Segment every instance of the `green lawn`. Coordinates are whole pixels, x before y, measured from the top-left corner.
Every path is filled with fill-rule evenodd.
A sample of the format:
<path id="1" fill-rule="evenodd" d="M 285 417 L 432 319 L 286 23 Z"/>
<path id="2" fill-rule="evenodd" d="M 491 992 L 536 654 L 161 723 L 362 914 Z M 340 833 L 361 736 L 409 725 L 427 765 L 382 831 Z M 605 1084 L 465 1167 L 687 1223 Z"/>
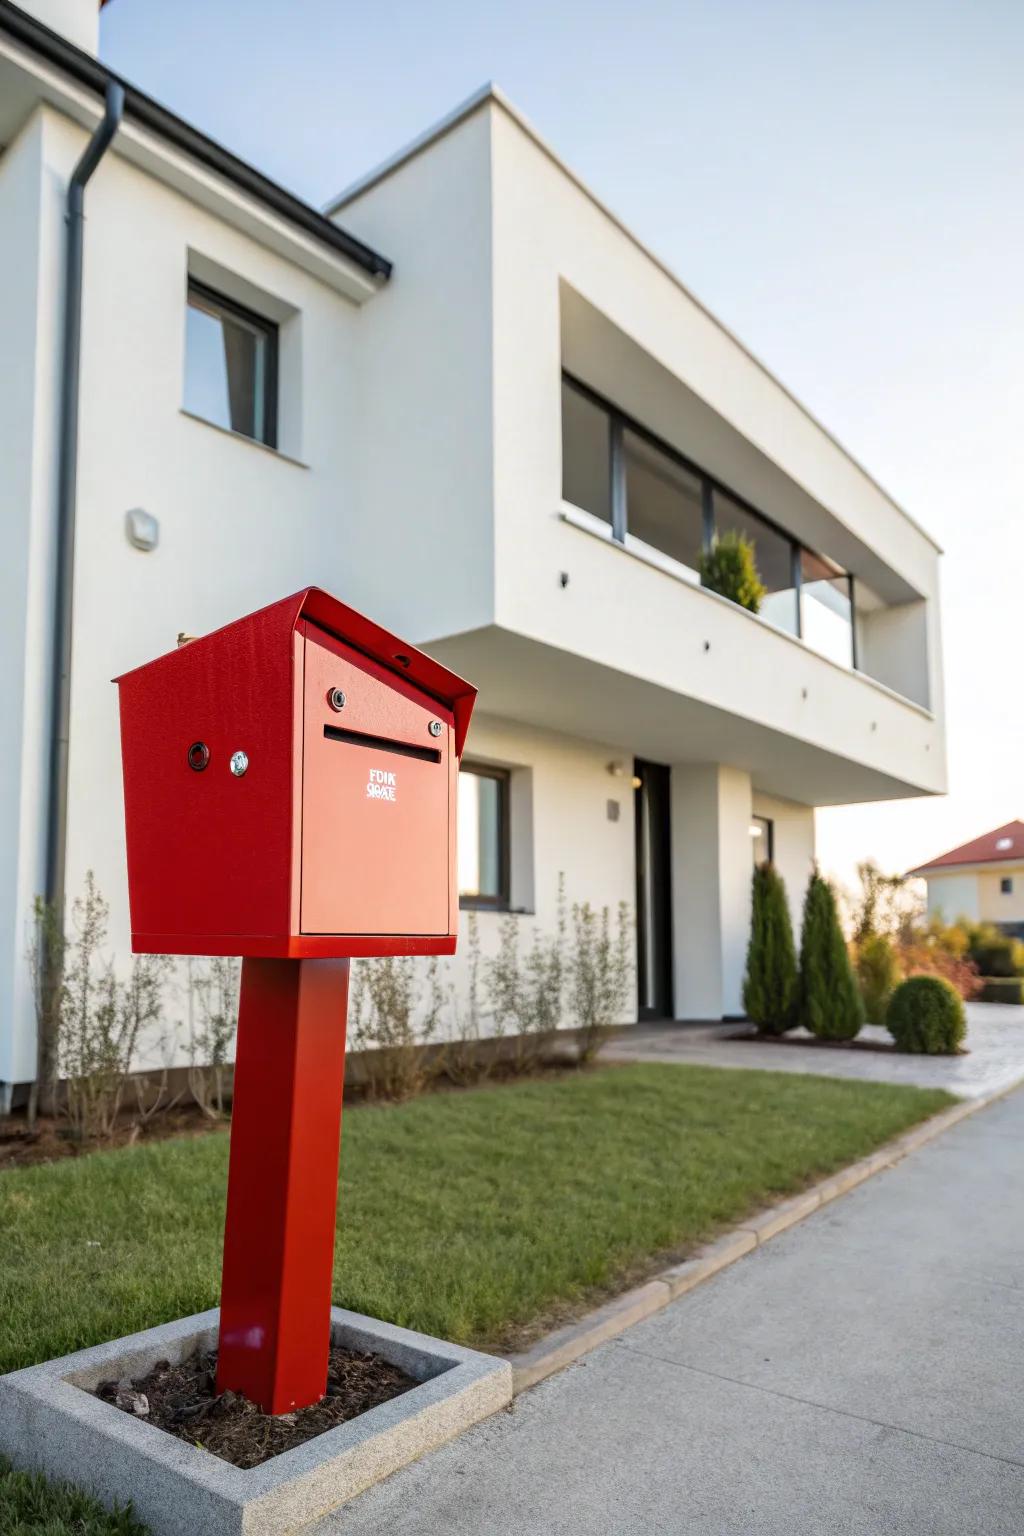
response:
<path id="1" fill-rule="evenodd" d="M 951 1102 L 944 1092 L 755 1071 L 644 1064 L 421 1098 L 405 1105 L 346 1109 L 334 1298 L 345 1306 L 456 1341 L 494 1347 L 644 1272 L 771 1200 L 841 1167 Z M 0 1372 L 207 1308 L 217 1300 L 228 1137 L 218 1135 L 148 1144 L 0 1174 Z"/>
<path id="2" fill-rule="evenodd" d="M 0 1536 L 145 1536 L 145 1529 L 126 1513 L 108 1514 L 90 1497 L 79 1490 L 64 1484 L 48 1484 L 43 1478 L 13 1471 L 8 1463 L 0 1458 Z"/>

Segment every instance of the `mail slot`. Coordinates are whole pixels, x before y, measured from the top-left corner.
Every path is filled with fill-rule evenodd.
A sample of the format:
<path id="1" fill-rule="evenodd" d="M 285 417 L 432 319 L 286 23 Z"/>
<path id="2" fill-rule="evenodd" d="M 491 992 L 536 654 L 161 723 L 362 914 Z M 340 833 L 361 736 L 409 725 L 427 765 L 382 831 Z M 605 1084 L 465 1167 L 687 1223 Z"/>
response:
<path id="1" fill-rule="evenodd" d="M 307 589 L 118 678 L 132 937 L 136 951 L 296 958 L 453 952 L 457 922 L 455 846 L 457 770 L 476 693 L 468 683 L 318 588 Z"/>

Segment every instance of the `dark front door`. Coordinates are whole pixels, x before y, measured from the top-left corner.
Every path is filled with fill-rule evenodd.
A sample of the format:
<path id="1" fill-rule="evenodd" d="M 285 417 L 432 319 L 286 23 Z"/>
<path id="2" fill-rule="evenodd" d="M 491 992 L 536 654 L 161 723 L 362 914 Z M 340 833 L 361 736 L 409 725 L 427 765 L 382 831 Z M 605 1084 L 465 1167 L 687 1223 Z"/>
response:
<path id="1" fill-rule="evenodd" d="M 673 980 L 671 890 L 671 856 L 669 808 L 669 767 L 636 759 L 635 766 L 636 879 L 637 883 L 636 909 L 637 929 L 638 1003 L 640 1019 L 671 1019 L 673 1015 Z"/>

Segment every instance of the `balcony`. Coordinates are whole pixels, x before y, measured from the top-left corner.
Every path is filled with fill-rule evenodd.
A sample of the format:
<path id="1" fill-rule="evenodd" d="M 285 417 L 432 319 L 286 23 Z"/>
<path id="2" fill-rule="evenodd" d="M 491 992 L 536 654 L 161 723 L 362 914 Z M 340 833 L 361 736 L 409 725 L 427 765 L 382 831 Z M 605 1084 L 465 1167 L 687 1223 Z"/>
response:
<path id="1" fill-rule="evenodd" d="M 700 559 L 724 533 L 736 533 L 749 540 L 765 592 L 758 615 L 761 621 L 803 642 L 811 650 L 844 668 L 859 669 L 857 591 L 854 575 L 823 554 L 809 548 L 713 478 L 577 380 L 565 374 L 562 384 L 562 449 L 564 516 L 572 522 L 574 508 L 589 514 L 579 525 L 586 529 L 594 518 L 622 547 L 684 581 L 700 585 Z M 882 606 L 866 591 L 861 624 L 871 625 L 870 614 Z M 912 700 L 927 705 L 927 697 Z"/>

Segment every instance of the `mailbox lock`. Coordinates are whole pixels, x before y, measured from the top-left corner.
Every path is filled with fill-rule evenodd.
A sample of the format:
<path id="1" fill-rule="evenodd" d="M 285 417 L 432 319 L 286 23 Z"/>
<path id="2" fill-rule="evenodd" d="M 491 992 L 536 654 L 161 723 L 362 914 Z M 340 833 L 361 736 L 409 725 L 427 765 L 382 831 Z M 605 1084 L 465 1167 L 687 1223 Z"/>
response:
<path id="1" fill-rule="evenodd" d="M 198 773 L 208 766 L 210 759 L 210 752 L 208 747 L 204 742 L 196 741 L 188 747 L 187 758 L 189 767 Z"/>
<path id="2" fill-rule="evenodd" d="M 249 764 L 249 760 L 247 755 L 244 751 L 238 750 L 233 753 L 230 760 L 230 769 L 232 774 L 237 777 L 243 776 L 247 771 Z"/>
<path id="3" fill-rule="evenodd" d="M 440 721 L 436 720 L 431 720 L 428 727 L 429 733 L 432 737 L 440 737 L 442 730 L 442 726 Z"/>
<path id="4" fill-rule="evenodd" d="M 337 686 L 328 690 L 327 701 L 332 710 L 339 711 L 345 707 L 346 701 L 346 696 L 343 690 Z"/>

